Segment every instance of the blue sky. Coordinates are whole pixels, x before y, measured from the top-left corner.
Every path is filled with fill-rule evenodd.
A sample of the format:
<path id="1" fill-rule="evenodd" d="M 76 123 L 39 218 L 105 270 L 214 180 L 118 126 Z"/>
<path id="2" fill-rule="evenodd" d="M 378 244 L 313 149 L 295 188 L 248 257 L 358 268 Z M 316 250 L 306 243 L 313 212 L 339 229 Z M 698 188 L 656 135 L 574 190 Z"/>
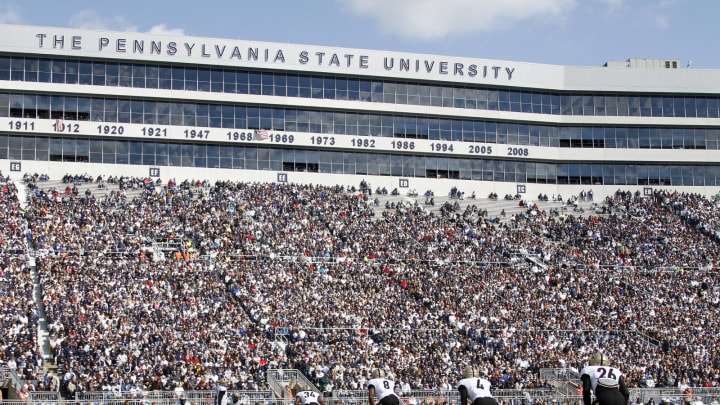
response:
<path id="1" fill-rule="evenodd" d="M 0 0 L 0 23 L 146 32 L 158 32 L 193 36 L 346 47 L 564 65 L 601 66 L 604 62 L 640 58 L 679 59 L 683 67 L 691 60 L 691 68 L 720 68 L 720 25 L 716 21 L 720 13 L 720 0 L 254 0 L 207 0 L 201 1 L 113 0 Z"/>

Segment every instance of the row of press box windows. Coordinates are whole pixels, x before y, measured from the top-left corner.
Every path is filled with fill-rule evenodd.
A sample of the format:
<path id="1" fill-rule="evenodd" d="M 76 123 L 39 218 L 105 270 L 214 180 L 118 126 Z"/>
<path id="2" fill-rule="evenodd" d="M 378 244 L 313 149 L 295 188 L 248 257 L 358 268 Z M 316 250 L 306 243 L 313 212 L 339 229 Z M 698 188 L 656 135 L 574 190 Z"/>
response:
<path id="1" fill-rule="evenodd" d="M 563 93 L 445 85 L 398 81 L 259 71 L 203 68 L 187 66 L 156 65 L 9 56 L 1 56 L 0 61 L 0 80 L 121 87 L 160 89 L 338 100 L 345 100 L 386 103 L 558 115 L 678 117 L 720 117 L 720 98 L 712 96 L 629 95 L 625 94 L 577 92 Z"/>
<path id="2" fill-rule="evenodd" d="M 558 184 L 652 185 L 683 186 L 720 186 L 720 165 L 706 165 L 606 163 L 585 164 L 575 163 L 549 163 L 411 155 L 273 148 L 250 146 L 190 144 L 103 139 L 57 138 L 0 134 L 0 159 L 143 165 L 280 171 L 460 179 L 504 182 Z"/>
<path id="3" fill-rule="evenodd" d="M 90 121 L 114 123 L 132 123 L 148 125 L 170 125 L 194 127 L 257 129 L 268 129 L 281 132 L 292 132 L 389 137 L 552 147 L 605 148 L 708 149 L 717 150 L 720 146 L 720 128 L 619 127 L 615 126 L 565 126 L 511 123 L 481 120 L 429 118 L 383 114 L 307 110 L 250 106 L 103 98 L 6 93 L 0 93 L 0 117 L 22 118 L 59 119 L 67 121 Z"/>

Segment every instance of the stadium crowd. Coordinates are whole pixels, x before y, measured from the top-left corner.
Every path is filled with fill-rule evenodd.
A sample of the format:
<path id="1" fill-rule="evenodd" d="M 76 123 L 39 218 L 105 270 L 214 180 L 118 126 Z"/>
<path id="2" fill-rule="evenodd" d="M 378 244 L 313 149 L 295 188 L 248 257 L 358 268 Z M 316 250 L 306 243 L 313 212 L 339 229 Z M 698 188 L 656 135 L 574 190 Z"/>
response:
<path id="1" fill-rule="evenodd" d="M 17 197 L 17 187 L 11 180 L 0 172 L 0 244 L 0 310 L 2 314 L 0 332 L 1 364 L 17 372 L 20 377 L 27 380 L 35 380 L 42 376 L 43 361 L 38 341 L 38 322 L 37 307 L 34 296 L 34 283 L 26 258 L 26 241 L 25 234 L 26 222 L 20 202 Z M 45 389 L 45 385 L 39 385 L 38 389 Z"/>
<path id="2" fill-rule="evenodd" d="M 298 368 L 325 391 L 361 389 L 373 367 L 384 367 L 401 389 L 453 389 L 463 365 L 472 364 L 488 369 L 494 388 L 547 388 L 538 371 L 547 367 L 581 368 L 591 354 L 601 348 L 626 375 L 629 386 L 717 386 L 720 381 L 720 291 L 718 283 L 718 204 L 701 196 L 659 191 L 649 198 L 621 190 L 604 201 L 612 215 L 513 215 L 502 222 L 489 217 L 474 205 L 447 205 L 431 210 L 420 204 L 399 204 L 395 209 L 376 212 L 373 202 L 340 186 L 289 185 L 231 182 L 171 181 L 153 188 L 143 179 L 119 179 L 139 191 L 133 198 L 116 188 L 96 197 L 94 193 L 44 189 L 42 181 L 27 180 L 32 199 L 22 208 L 13 182 L 6 179 L 2 195 L 2 250 L 33 251 L 53 350 L 63 375 L 61 385 L 69 391 L 198 390 L 214 388 L 221 377 L 229 380 L 231 389 L 265 389 L 267 369 Z M 2 363 L 34 364 L 26 375 L 45 387 L 53 382 L 42 375 L 32 274 L 23 254 L 3 255 L 3 320 L 12 327 L 2 329 Z"/>

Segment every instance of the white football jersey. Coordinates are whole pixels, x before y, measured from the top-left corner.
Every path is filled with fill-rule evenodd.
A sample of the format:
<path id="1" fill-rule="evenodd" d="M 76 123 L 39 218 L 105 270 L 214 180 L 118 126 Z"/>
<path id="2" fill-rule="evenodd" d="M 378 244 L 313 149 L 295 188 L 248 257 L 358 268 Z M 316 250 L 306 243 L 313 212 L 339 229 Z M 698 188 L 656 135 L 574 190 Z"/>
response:
<path id="1" fill-rule="evenodd" d="M 491 383 L 487 379 L 481 378 L 473 377 L 471 378 L 466 378 L 460 380 L 457 386 L 458 390 L 461 387 L 465 387 L 468 397 L 468 402 L 471 403 L 477 398 L 486 397 L 493 397 L 490 391 Z"/>
<path id="2" fill-rule="evenodd" d="M 296 394 L 296 398 L 300 398 L 300 404 L 304 405 L 312 403 L 319 403 L 319 399 L 318 399 L 320 395 L 317 392 L 313 391 L 301 391 Z"/>
<path id="3" fill-rule="evenodd" d="M 395 382 L 384 378 L 375 378 L 368 381 L 367 386 L 373 386 L 375 390 L 375 394 L 379 402 L 384 398 L 389 395 L 393 395 L 394 393 Z"/>
<path id="4" fill-rule="evenodd" d="M 580 371 L 581 377 L 587 374 L 590 378 L 592 390 L 595 391 L 598 385 L 607 388 L 619 388 L 619 381 L 622 374 L 618 369 L 608 366 L 587 366 Z"/>

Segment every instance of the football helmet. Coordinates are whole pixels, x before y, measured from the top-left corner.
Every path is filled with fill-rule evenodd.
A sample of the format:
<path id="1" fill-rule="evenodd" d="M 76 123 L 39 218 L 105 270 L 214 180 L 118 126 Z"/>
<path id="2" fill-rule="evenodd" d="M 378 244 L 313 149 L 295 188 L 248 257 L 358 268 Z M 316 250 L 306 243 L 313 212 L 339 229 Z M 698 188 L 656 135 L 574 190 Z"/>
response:
<path id="1" fill-rule="evenodd" d="M 590 361 L 590 365 L 593 366 L 605 366 L 609 365 L 609 358 L 601 352 L 597 351 L 591 358 Z"/>
<path id="2" fill-rule="evenodd" d="M 480 375 L 479 371 L 475 368 L 471 366 L 467 366 L 463 371 L 462 375 L 464 379 L 467 378 L 472 378 L 479 377 Z"/>

